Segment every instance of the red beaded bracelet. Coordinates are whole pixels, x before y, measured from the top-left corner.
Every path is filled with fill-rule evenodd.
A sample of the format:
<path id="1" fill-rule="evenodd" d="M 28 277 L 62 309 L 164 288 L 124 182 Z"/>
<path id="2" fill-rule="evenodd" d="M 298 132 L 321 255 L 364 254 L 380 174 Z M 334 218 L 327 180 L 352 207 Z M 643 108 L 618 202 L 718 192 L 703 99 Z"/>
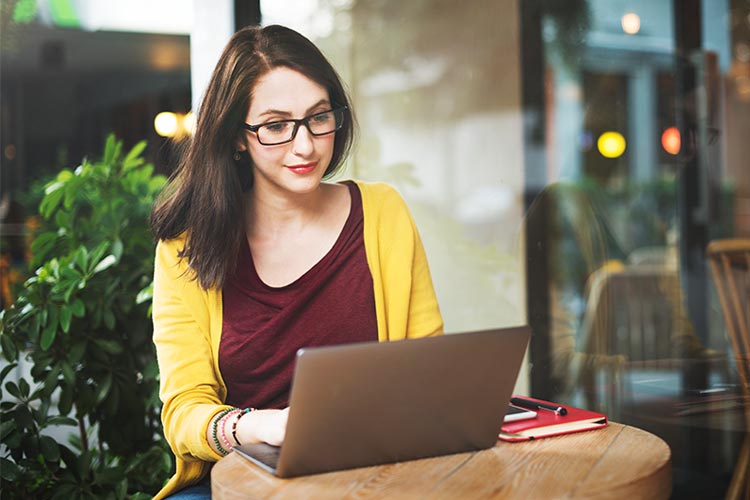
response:
<path id="1" fill-rule="evenodd" d="M 226 433 L 226 423 L 233 415 L 242 413 L 242 410 L 235 408 L 226 413 L 220 420 L 219 425 L 219 432 L 221 440 L 225 446 L 227 450 L 232 450 L 232 444 L 228 439 Z"/>

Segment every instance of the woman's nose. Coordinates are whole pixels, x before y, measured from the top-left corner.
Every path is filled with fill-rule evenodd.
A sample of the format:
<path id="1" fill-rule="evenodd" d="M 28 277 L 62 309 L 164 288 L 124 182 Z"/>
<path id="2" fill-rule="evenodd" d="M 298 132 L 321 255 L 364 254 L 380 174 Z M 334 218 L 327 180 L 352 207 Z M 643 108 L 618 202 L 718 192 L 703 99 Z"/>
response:
<path id="1" fill-rule="evenodd" d="M 305 156 L 310 154 L 314 148 L 312 135 L 305 125 L 300 126 L 294 139 L 293 140 L 293 152 L 299 156 Z"/>

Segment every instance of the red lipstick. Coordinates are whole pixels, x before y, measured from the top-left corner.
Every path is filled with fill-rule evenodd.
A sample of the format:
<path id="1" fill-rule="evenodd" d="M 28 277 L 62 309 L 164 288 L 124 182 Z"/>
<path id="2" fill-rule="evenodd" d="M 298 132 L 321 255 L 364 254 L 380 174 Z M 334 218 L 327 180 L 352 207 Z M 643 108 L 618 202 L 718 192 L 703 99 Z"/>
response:
<path id="1" fill-rule="evenodd" d="M 290 165 L 286 167 L 296 174 L 304 174 L 312 172 L 317 167 L 317 162 L 309 162 L 309 163 Z"/>

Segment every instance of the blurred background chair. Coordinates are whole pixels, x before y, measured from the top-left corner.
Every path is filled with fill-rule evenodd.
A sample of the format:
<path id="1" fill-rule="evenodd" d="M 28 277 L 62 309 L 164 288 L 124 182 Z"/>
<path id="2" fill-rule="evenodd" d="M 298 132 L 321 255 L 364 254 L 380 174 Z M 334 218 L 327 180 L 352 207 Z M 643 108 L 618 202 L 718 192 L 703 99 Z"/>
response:
<path id="1" fill-rule="evenodd" d="M 750 239 L 725 239 L 712 241 L 706 249 L 713 278 L 719 298 L 725 324 L 745 401 L 745 419 L 750 429 Z M 750 435 L 746 434 L 743 445 L 739 454 L 733 477 L 726 498 L 730 499 L 750 499 Z"/>
<path id="2" fill-rule="evenodd" d="M 677 271 L 664 266 L 646 265 L 627 266 L 619 262 L 609 262 L 591 275 L 587 289 L 586 309 L 581 326 L 581 350 L 594 355 L 622 356 L 623 362 L 613 370 L 584 370 L 579 374 L 587 405 L 607 411 L 614 418 L 618 418 L 622 404 L 633 401 L 633 386 L 645 381 L 651 384 L 661 379 L 679 377 L 687 349 L 701 350 L 701 346 L 693 345 L 692 327 L 683 309 L 680 285 Z"/>

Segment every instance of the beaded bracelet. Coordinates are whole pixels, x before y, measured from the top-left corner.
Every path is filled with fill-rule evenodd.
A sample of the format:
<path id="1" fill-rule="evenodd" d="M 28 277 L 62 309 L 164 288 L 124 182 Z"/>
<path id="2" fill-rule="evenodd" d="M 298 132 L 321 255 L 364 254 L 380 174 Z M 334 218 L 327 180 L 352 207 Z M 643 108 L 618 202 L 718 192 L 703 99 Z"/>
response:
<path id="1" fill-rule="evenodd" d="M 242 413 L 242 409 L 233 408 L 223 416 L 220 419 L 217 425 L 219 428 L 219 435 L 226 449 L 231 451 L 232 447 L 233 447 L 231 443 L 228 439 L 226 433 L 226 426 L 227 422 L 230 418 L 236 414 Z"/>
<path id="2" fill-rule="evenodd" d="M 217 434 L 218 421 L 231 411 L 234 409 L 232 408 L 226 408 L 217 414 L 214 419 L 212 423 L 212 435 L 213 441 L 218 451 L 223 455 L 228 455 L 229 451 L 223 448 L 220 443 Z"/>
<path id="3" fill-rule="evenodd" d="M 238 440 L 236 432 L 237 432 L 237 428 L 239 421 L 244 415 L 248 413 L 257 410 L 254 408 L 246 408 L 238 413 L 237 417 L 233 423 L 232 428 L 232 436 L 237 445 L 241 445 L 240 441 Z"/>

